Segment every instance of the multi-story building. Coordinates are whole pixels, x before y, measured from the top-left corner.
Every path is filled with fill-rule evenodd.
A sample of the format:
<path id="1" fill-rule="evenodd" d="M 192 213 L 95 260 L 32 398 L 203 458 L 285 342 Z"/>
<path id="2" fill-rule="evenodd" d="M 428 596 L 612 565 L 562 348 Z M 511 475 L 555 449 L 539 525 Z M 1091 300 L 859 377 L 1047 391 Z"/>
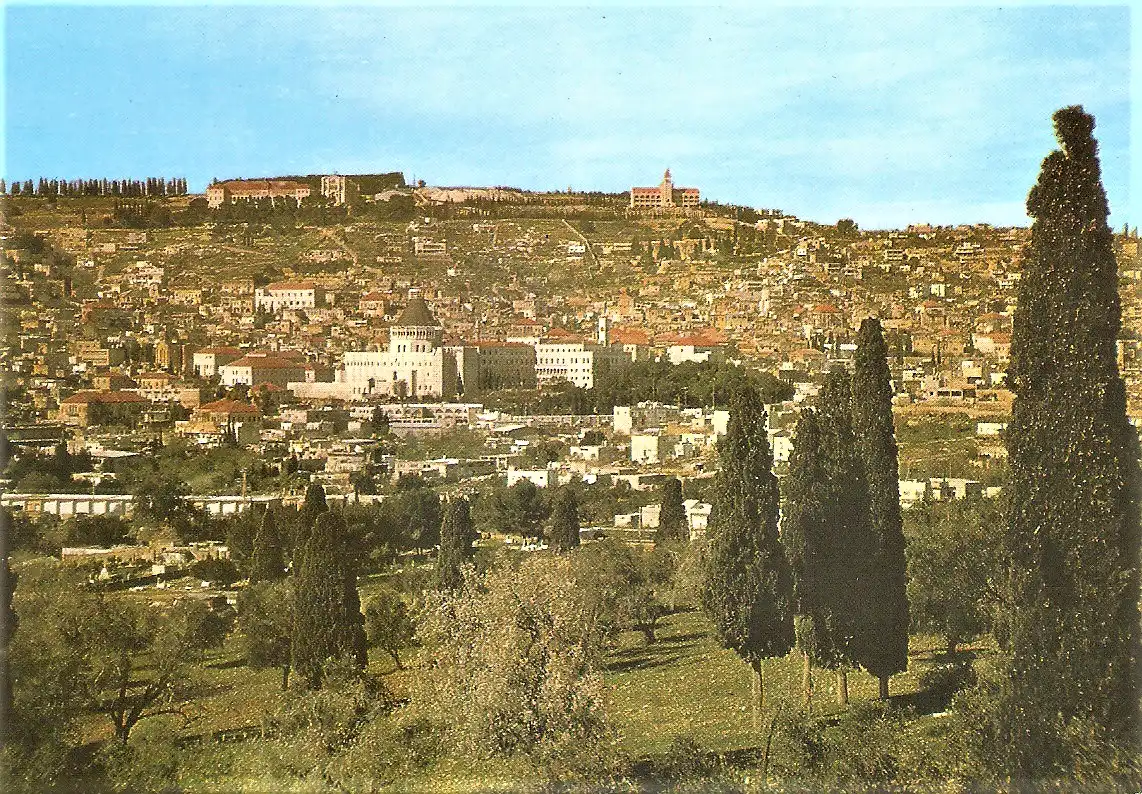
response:
<path id="1" fill-rule="evenodd" d="M 307 365 L 302 355 L 294 351 L 282 351 L 280 352 L 249 352 L 245 356 L 218 367 L 222 385 L 229 387 L 238 385 L 255 386 L 268 382 L 286 389 L 288 383 L 307 380 Z"/>
<path id="2" fill-rule="evenodd" d="M 666 209 L 678 207 L 685 208 L 697 207 L 700 203 L 700 189 L 690 187 L 682 188 L 675 188 L 668 168 L 664 174 L 662 182 L 657 187 L 631 187 L 630 192 L 630 202 L 629 207 L 633 209 Z"/>
<path id="3" fill-rule="evenodd" d="M 228 203 L 246 200 L 289 198 L 299 202 L 311 195 L 311 187 L 305 183 L 289 180 L 230 180 L 216 183 L 208 187 L 206 196 L 209 207 L 216 208 Z"/>
<path id="4" fill-rule="evenodd" d="M 434 396 L 450 398 L 456 394 L 458 382 L 455 354 L 443 346 L 443 328 L 434 316 L 418 290 L 412 289 L 406 307 L 390 329 L 388 350 L 382 351 L 350 351 L 343 355 L 342 379 L 349 384 L 351 394 L 358 396 L 374 394 L 414 398 Z"/>
<path id="5" fill-rule="evenodd" d="M 336 205 L 343 205 L 353 203 L 358 197 L 360 192 L 359 185 L 345 176 L 333 174 L 321 177 L 321 193 L 327 200 Z"/>
<path id="6" fill-rule="evenodd" d="M 205 348 L 197 351 L 193 354 L 193 367 L 195 375 L 202 378 L 212 378 L 219 374 L 219 367 L 242 357 L 242 351 L 234 347 L 217 346 Z"/>
<path id="7" fill-rule="evenodd" d="M 537 382 L 539 386 L 563 380 L 585 389 L 593 388 L 599 376 L 615 368 L 629 364 L 630 359 L 621 347 L 604 345 L 591 342 L 559 338 L 545 338 L 535 345 Z"/>
<path id="8" fill-rule="evenodd" d="M 505 388 L 535 389 L 537 385 L 536 370 L 536 351 L 534 346 L 517 342 L 489 341 L 477 341 L 449 348 L 455 358 L 459 382 L 458 389 L 468 397 L 478 395 L 484 391 Z"/>
<path id="9" fill-rule="evenodd" d="M 325 305 L 325 297 L 324 288 L 311 281 L 300 281 L 296 282 L 275 282 L 255 290 L 255 309 L 275 313 L 283 309 L 310 309 Z"/>

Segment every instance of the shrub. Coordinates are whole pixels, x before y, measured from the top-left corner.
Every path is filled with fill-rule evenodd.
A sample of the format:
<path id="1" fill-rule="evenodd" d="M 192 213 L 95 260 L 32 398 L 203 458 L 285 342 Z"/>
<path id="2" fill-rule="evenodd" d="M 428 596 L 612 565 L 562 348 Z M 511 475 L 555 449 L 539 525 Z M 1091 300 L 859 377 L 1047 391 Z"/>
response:
<path id="1" fill-rule="evenodd" d="M 950 702 L 953 695 L 967 686 L 975 685 L 976 675 L 972 664 L 968 659 L 952 662 L 934 664 L 920 674 L 918 682 L 921 689 L 926 690 L 946 702 Z"/>
<path id="2" fill-rule="evenodd" d="M 421 657 L 422 673 L 413 684 L 412 707 L 432 721 L 447 728 L 449 743 L 459 754 L 480 757 L 506 757 L 518 754 L 546 758 L 548 767 L 577 768 L 602 753 L 609 733 L 602 714 L 603 688 L 601 672 L 602 635 L 583 594 L 575 584 L 570 560 L 546 556 L 527 559 L 517 570 L 507 566 L 496 567 L 481 582 L 469 571 L 460 592 L 432 594 L 422 612 L 417 633 L 424 647 Z"/>
<path id="3" fill-rule="evenodd" d="M 331 755 L 348 747 L 369 719 L 389 713 L 394 706 L 394 700 L 384 684 L 362 672 L 351 663 L 343 660 L 330 660 L 323 666 L 323 689 L 311 691 L 303 691 L 286 700 L 282 707 L 271 719 L 271 724 L 283 739 L 299 739 L 312 746 L 319 755 Z"/>

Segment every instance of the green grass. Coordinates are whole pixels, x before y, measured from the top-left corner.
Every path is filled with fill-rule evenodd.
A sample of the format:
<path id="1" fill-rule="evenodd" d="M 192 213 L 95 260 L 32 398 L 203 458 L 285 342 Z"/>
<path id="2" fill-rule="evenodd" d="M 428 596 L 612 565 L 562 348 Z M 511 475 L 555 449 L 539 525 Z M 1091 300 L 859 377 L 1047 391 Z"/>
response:
<path id="1" fill-rule="evenodd" d="M 701 612 L 679 612 L 664 619 L 657 643 L 646 645 L 640 634 L 625 634 L 618 648 L 609 655 L 606 677 L 611 696 L 610 716 L 620 735 L 620 750 L 636 758 L 666 751 L 675 736 L 688 736 L 709 751 L 724 753 L 758 746 L 758 738 L 752 729 L 751 668 L 732 651 L 719 646 L 708 619 Z M 765 665 L 767 719 L 778 710 L 796 710 L 801 707 L 802 659 L 796 651 L 787 657 L 768 660 Z M 908 670 L 891 678 L 890 691 L 894 703 L 904 707 L 920 702 L 919 675 L 934 662 L 943 644 L 938 636 L 913 636 Z M 819 715 L 842 710 L 836 703 L 836 676 L 830 671 L 813 669 L 813 712 Z M 860 670 L 848 675 L 850 704 L 878 697 L 878 681 Z"/>

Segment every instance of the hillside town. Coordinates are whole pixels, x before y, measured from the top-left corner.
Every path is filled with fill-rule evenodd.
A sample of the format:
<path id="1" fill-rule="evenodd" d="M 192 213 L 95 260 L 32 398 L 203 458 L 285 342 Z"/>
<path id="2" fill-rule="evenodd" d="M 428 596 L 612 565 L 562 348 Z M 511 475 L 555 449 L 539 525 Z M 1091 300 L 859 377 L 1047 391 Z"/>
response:
<path id="1" fill-rule="evenodd" d="M 855 332 L 864 317 L 880 317 L 889 347 L 896 419 L 902 438 L 901 503 L 997 494 L 1011 394 L 1004 386 L 1025 230 L 981 225 L 868 231 L 845 219 L 826 227 L 778 210 L 725 206 L 699 200 L 698 188 L 674 188 L 669 169 L 659 186 L 622 194 L 536 193 L 501 188 L 408 186 L 400 174 L 217 181 L 202 195 L 123 197 L 104 184 L 77 194 L 56 182 L 12 187 L 3 241 L 6 461 L 62 444 L 93 462 L 91 470 L 54 484 L 33 476 L 4 482 L 3 504 L 27 511 L 115 513 L 130 510 L 115 472 L 158 444 L 243 451 L 269 469 L 302 471 L 335 498 L 369 498 L 408 473 L 462 489 L 491 478 L 547 486 L 576 478 L 650 488 L 666 475 L 701 483 L 727 419 L 713 379 L 711 392 L 657 396 L 653 380 L 615 390 L 632 369 L 739 367 L 767 375 L 780 387 L 769 411 L 769 434 L 779 472 L 792 450 L 791 428 L 831 366 L 852 362 Z M 1124 330 L 1117 348 L 1134 420 L 1142 416 L 1142 268 L 1136 232 L 1117 234 Z M 233 511 L 266 497 L 296 504 L 306 478 L 270 478 L 253 486 L 243 472 L 193 485 L 198 499 L 220 499 Z M 654 515 L 614 515 L 611 530 L 654 529 Z M 165 222 L 141 223 L 128 211 L 141 202 L 165 207 Z M 701 534 L 709 504 L 692 499 L 690 531 Z M 928 436 L 950 440 L 933 451 Z"/>

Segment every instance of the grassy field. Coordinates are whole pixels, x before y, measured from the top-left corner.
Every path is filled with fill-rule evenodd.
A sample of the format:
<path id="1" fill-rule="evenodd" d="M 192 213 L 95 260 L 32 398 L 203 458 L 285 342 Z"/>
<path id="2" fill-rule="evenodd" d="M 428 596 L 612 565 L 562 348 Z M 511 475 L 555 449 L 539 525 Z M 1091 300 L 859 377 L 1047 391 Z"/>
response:
<path id="1" fill-rule="evenodd" d="M 664 757 L 677 737 L 688 739 L 711 757 L 719 757 L 728 773 L 749 776 L 765 738 L 753 730 L 750 706 L 750 668 L 732 652 L 719 646 L 706 616 L 694 611 L 671 614 L 662 621 L 656 642 L 648 644 L 640 633 L 624 633 L 607 657 L 604 674 L 608 692 L 607 712 L 615 734 L 617 751 L 626 769 L 637 769 Z M 268 717 L 284 703 L 279 671 L 247 669 L 238 643 L 233 639 L 207 660 L 194 684 L 199 695 L 188 719 L 163 717 L 142 722 L 131 739 L 157 765 L 171 752 L 177 753 L 178 783 L 184 791 L 326 791 L 335 788 L 318 772 L 330 759 L 307 755 L 311 751 L 263 738 Z M 534 782 L 535 768 L 522 761 L 460 761 L 445 754 L 426 767 L 403 772 L 388 783 L 370 778 L 364 783 L 387 790 L 448 791 L 512 790 Z M 913 716 L 912 730 L 934 719 L 924 714 L 939 707 L 925 702 L 918 678 L 937 658 L 943 643 L 936 637 L 913 637 L 909 671 L 892 678 L 893 703 Z M 779 712 L 790 713 L 801 709 L 802 659 L 795 653 L 766 663 L 767 704 L 764 725 Z M 373 651 L 369 669 L 399 700 L 407 697 L 415 669 L 398 670 L 388 655 Z M 813 715 L 837 713 L 835 675 L 815 669 Z M 858 671 L 848 676 L 852 704 L 876 698 L 876 680 Z M 83 725 L 83 740 L 93 743 L 111 738 L 107 721 L 94 718 Z M 382 581 L 365 582 L 362 599 Z M 353 764 L 354 755 L 332 763 Z M 180 750 L 169 750 L 172 734 Z M 338 777 L 343 785 L 348 770 L 342 769 Z"/>
<path id="2" fill-rule="evenodd" d="M 676 737 L 690 737 L 701 747 L 714 753 L 732 753 L 757 747 L 759 738 L 752 728 L 750 667 L 733 652 L 719 646 L 708 619 L 701 612 L 679 612 L 664 619 L 657 643 L 647 645 L 640 634 L 625 634 L 620 645 L 609 657 L 606 676 L 611 694 L 611 716 L 620 735 L 622 752 L 637 758 L 665 751 Z M 779 710 L 798 710 L 802 703 L 802 659 L 798 653 L 766 662 L 766 720 Z M 938 637 L 914 636 L 911 643 L 909 670 L 891 679 L 892 702 L 903 707 L 924 705 L 918 677 L 938 655 L 942 646 Z M 813 670 L 813 714 L 838 713 L 836 677 L 831 671 Z M 850 703 L 876 699 L 878 691 L 877 679 L 863 672 L 851 672 L 848 677 Z"/>

